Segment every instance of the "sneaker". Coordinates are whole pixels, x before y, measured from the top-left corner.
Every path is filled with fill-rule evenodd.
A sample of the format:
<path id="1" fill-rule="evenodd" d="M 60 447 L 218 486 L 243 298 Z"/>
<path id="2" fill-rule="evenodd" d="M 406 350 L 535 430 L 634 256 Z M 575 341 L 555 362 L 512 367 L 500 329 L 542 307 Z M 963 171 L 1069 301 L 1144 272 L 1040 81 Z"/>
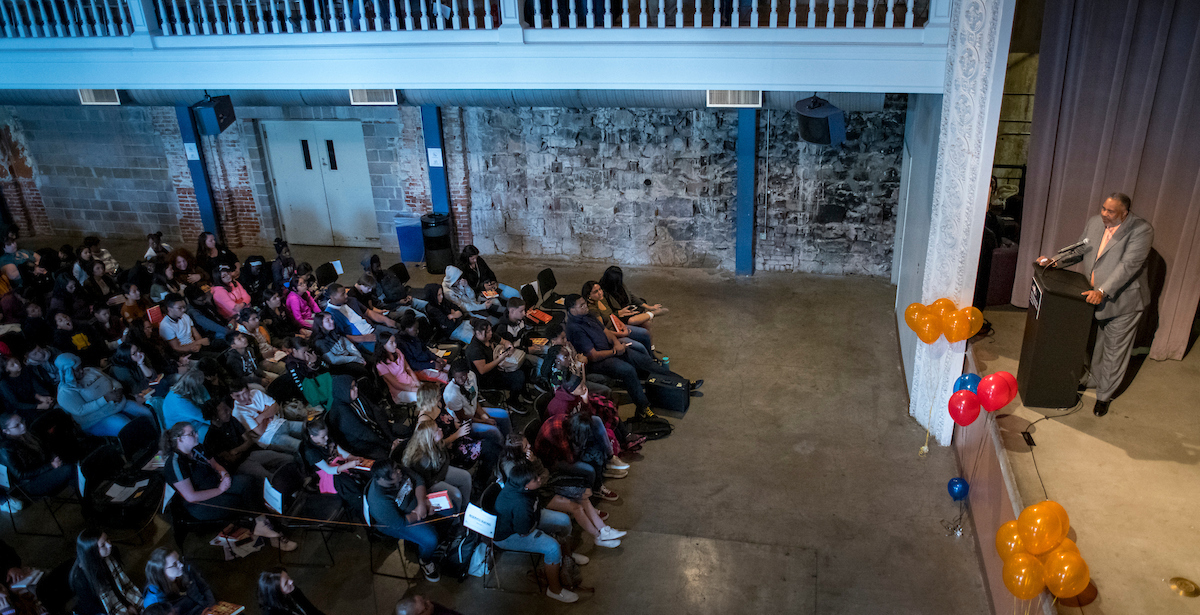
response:
<path id="1" fill-rule="evenodd" d="M 508 404 L 507 407 L 508 411 L 513 414 L 522 415 L 528 414 L 528 409 L 523 408 L 518 404 Z"/>
<path id="2" fill-rule="evenodd" d="M 14 513 L 23 509 L 23 503 L 19 500 L 15 498 L 10 498 L 0 504 L 0 512 L 9 513 Z"/>
<path id="3" fill-rule="evenodd" d="M 607 467 L 604 471 L 603 476 L 607 478 L 618 479 L 624 478 L 628 476 L 628 471 L 620 469 L 607 469 Z"/>
<path id="4" fill-rule="evenodd" d="M 620 546 L 621 542 L 619 539 L 598 539 L 593 540 L 596 546 L 608 548 L 615 548 Z"/>
<path id="5" fill-rule="evenodd" d="M 605 521 L 609 518 L 609 513 L 606 511 L 597 511 L 598 517 L 599 517 L 601 521 Z"/>
<path id="6" fill-rule="evenodd" d="M 623 470 L 628 470 L 631 466 L 627 463 L 614 456 L 609 459 L 606 464 L 606 469 Z"/>
<path id="7" fill-rule="evenodd" d="M 600 530 L 600 538 L 606 540 L 618 539 L 624 537 L 627 533 L 627 532 L 615 529 L 610 526 L 606 526 Z"/>
<path id="8" fill-rule="evenodd" d="M 283 537 L 276 538 L 270 538 L 270 542 L 271 546 L 283 552 L 288 552 L 295 551 L 298 547 L 298 543 Z"/>
<path id="9" fill-rule="evenodd" d="M 575 603 L 578 599 L 578 595 L 575 593 L 563 587 L 560 592 L 556 594 L 551 592 L 548 587 L 545 594 L 551 598 L 566 603 Z"/>
<path id="10" fill-rule="evenodd" d="M 571 556 L 574 561 L 577 565 L 582 566 L 586 565 L 590 562 L 590 558 L 584 555 L 577 553 L 572 553 Z"/>
<path id="11" fill-rule="evenodd" d="M 421 571 L 428 582 L 437 583 L 440 579 L 440 574 L 435 563 L 431 562 L 419 562 L 419 564 Z"/>
<path id="12" fill-rule="evenodd" d="M 619 495 L 615 492 L 610 489 L 606 486 L 602 486 L 600 492 L 600 493 L 596 496 L 606 501 L 615 501 L 619 499 Z"/>
<path id="13" fill-rule="evenodd" d="M 657 415 L 648 407 L 640 408 L 635 411 L 634 421 L 657 418 Z"/>

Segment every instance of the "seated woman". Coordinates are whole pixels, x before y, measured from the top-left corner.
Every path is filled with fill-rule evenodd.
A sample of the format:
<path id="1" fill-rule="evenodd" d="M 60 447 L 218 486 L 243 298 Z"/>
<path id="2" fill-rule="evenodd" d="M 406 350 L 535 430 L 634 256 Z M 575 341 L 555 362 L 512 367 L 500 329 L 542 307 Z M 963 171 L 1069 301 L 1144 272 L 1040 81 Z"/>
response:
<path id="1" fill-rule="evenodd" d="M 205 291 L 203 286 L 193 285 L 186 288 L 184 292 L 184 297 L 188 306 L 185 312 L 202 335 L 212 340 L 224 341 L 230 331 L 229 321 L 220 315 L 213 304 L 212 291 Z"/>
<path id="2" fill-rule="evenodd" d="M 286 369 L 286 377 L 290 379 L 309 406 L 325 409 L 329 408 L 332 397 L 332 377 L 320 359 L 310 348 L 306 341 L 298 337 L 284 339 L 282 346 L 289 354 L 283 361 Z"/>
<path id="3" fill-rule="evenodd" d="M 483 285 L 486 280 L 498 280 L 481 255 L 477 247 L 473 245 L 468 245 L 463 247 L 456 266 L 463 272 L 463 276 L 471 287 L 478 292 L 483 292 Z M 520 296 L 520 292 L 509 286 L 497 282 L 499 295 L 502 300 Z"/>
<path id="4" fill-rule="evenodd" d="M 139 285 L 131 282 L 126 282 L 122 287 L 122 292 L 125 299 L 120 309 L 121 321 L 127 324 L 137 321 L 146 317 L 146 311 L 150 306 L 148 302 L 144 299 Z"/>
<path id="5" fill-rule="evenodd" d="M 57 312 L 64 312 L 73 319 L 86 320 L 91 317 L 92 304 L 87 301 L 84 293 L 78 292 L 78 282 L 68 275 L 58 275 L 56 279 L 48 307 L 50 316 Z"/>
<path id="6" fill-rule="evenodd" d="M 258 350 L 257 356 L 261 361 L 260 365 L 263 371 L 278 375 L 286 374 L 286 367 L 282 362 L 285 351 L 273 344 L 271 335 L 261 323 L 261 318 L 258 310 L 251 307 L 243 309 L 236 318 L 236 331 L 252 336 L 252 342 Z"/>
<path id="7" fill-rule="evenodd" d="M 630 465 L 615 457 L 623 452 L 640 448 L 645 441 L 645 437 L 632 435 L 627 426 L 620 418 L 615 404 L 605 396 L 590 393 L 584 380 L 577 374 L 571 373 L 556 387 L 553 397 L 547 407 L 547 416 L 565 415 L 577 410 L 583 413 L 589 418 L 592 425 L 594 442 L 599 443 L 606 454 L 605 476 L 612 478 L 623 478 Z"/>
<path id="8" fill-rule="evenodd" d="M 438 382 L 444 384 L 448 382 L 447 374 L 448 366 L 447 362 L 433 353 L 420 338 L 420 324 L 415 314 L 407 313 L 398 318 L 399 333 L 394 337 L 398 352 L 403 354 L 408 365 L 416 374 L 418 379 L 424 382 Z"/>
<path id="9" fill-rule="evenodd" d="M 76 464 L 64 463 L 62 459 L 52 453 L 45 444 L 27 431 L 25 422 L 19 414 L 8 412 L 0 416 L 0 464 L 7 468 L 10 481 L 14 481 L 25 493 L 34 498 L 56 495 L 75 480 L 76 472 Z"/>
<path id="10" fill-rule="evenodd" d="M 76 615 L 135 615 L 140 611 L 143 598 L 141 591 L 130 580 L 122 565 L 120 555 L 104 533 L 98 529 L 87 529 L 79 534 L 76 543 L 76 558 L 68 577 L 70 588 L 74 592 L 76 600 L 73 611 Z"/>
<path id="11" fill-rule="evenodd" d="M 339 494 L 350 510 L 355 511 L 361 510 L 362 500 L 369 474 L 369 464 L 363 464 L 363 459 L 353 455 L 334 443 L 329 436 L 329 429 L 324 419 L 319 417 L 306 422 L 305 435 L 299 449 L 299 456 L 309 470 L 317 476 L 317 485 L 321 494 Z"/>
<path id="12" fill-rule="evenodd" d="M 565 603 L 572 603 L 578 601 L 578 595 L 562 586 L 559 580 L 562 552 L 558 541 L 548 534 L 566 533 L 570 531 L 569 521 L 565 521 L 561 513 L 543 515 L 538 502 L 538 490 L 542 484 L 538 470 L 532 462 L 518 462 L 508 471 L 505 483 L 496 500 L 493 513 L 497 516 L 493 543 L 499 548 L 543 554 L 548 587 L 546 591 L 547 596 Z"/>
<path id="13" fill-rule="evenodd" d="M 234 402 L 230 396 L 219 399 L 215 399 L 206 404 L 212 415 L 211 424 L 203 443 L 205 451 L 232 474 L 243 474 L 260 480 L 270 480 L 277 470 L 293 461 L 293 455 L 286 453 L 264 449 L 255 441 L 249 438 L 245 427 L 233 417 Z"/>
<path id="14" fill-rule="evenodd" d="M 451 412 L 460 420 L 473 422 L 472 430 L 478 435 L 491 438 L 500 446 L 504 439 L 512 430 L 511 420 L 507 411 L 497 408 L 483 406 L 478 382 L 466 359 L 459 358 L 452 363 L 449 372 L 452 381 L 443 390 L 443 399 L 446 409 Z"/>
<path id="15" fill-rule="evenodd" d="M 250 335 L 239 332 L 234 332 L 225 337 L 230 346 L 221 356 L 224 364 L 232 377 L 249 381 L 262 386 L 268 386 L 278 375 L 274 373 L 266 372 L 262 366 L 262 358 L 258 353 L 257 343 Z"/>
<path id="16" fill-rule="evenodd" d="M 181 281 L 182 276 L 176 271 L 174 261 L 167 259 L 163 259 L 163 262 L 158 266 L 151 285 L 149 297 L 154 302 L 161 302 L 168 294 L 182 294 L 183 290 L 183 285 Z"/>
<path id="17" fill-rule="evenodd" d="M 643 299 L 634 295 L 628 291 L 623 281 L 623 272 L 619 266 L 609 266 L 602 275 L 599 283 L 606 296 L 607 302 L 613 309 L 617 310 L 617 314 L 626 324 L 643 327 L 647 327 L 652 319 L 657 315 L 665 314 L 669 310 L 660 304 L 649 304 Z"/>
<path id="18" fill-rule="evenodd" d="M 43 411 L 53 407 L 55 400 L 53 395 L 32 372 L 25 369 L 20 359 L 15 356 L 4 357 L 4 374 L 0 382 L 0 400 L 8 411 L 20 413 L 26 420 L 31 421 Z"/>
<path id="19" fill-rule="evenodd" d="M 178 378 L 165 397 L 162 410 L 164 425 L 169 426 L 181 422 L 189 422 L 197 433 L 199 440 L 204 440 L 210 427 L 210 422 L 203 410 L 211 398 L 211 394 L 205 386 L 206 376 L 199 366 L 194 364 Z"/>
<path id="20" fill-rule="evenodd" d="M 69 353 L 63 353 L 56 358 L 54 363 L 59 375 L 58 403 L 88 433 L 98 436 L 116 436 L 125 425 L 137 418 L 153 419 L 153 413 L 141 403 L 140 394 L 136 395 L 134 400 L 127 400 L 119 383 L 98 369 L 90 367 L 85 368 L 78 357 Z"/>
<path id="21" fill-rule="evenodd" d="M 500 298 L 496 297 L 489 299 L 481 298 L 463 277 L 461 270 L 453 266 L 447 266 L 442 284 L 445 298 L 460 308 L 464 313 L 476 318 L 485 318 L 493 323 L 498 322 L 498 315 L 501 310 Z"/>
<path id="22" fill-rule="evenodd" d="M 582 288 L 582 295 L 587 301 L 589 309 L 589 314 L 598 319 L 605 328 L 612 332 L 622 341 L 631 345 L 632 349 L 649 354 L 652 344 L 652 340 L 648 329 L 625 323 L 611 306 L 603 290 L 597 281 L 587 281 Z"/>
<path id="23" fill-rule="evenodd" d="M 108 355 L 108 349 L 106 343 L 87 322 L 78 322 L 65 312 L 52 310 L 51 315 L 55 327 L 54 336 L 54 346 L 63 352 L 76 354 L 90 365 L 101 365 Z"/>
<path id="24" fill-rule="evenodd" d="M 433 513 L 427 497 L 429 491 L 419 475 L 399 463 L 390 459 L 377 463 L 373 469 L 366 495 L 371 525 L 381 532 L 396 539 L 411 542 L 417 545 L 419 566 L 427 581 L 436 582 L 441 579 L 434 558 L 434 553 L 438 544 L 438 533 L 434 523 L 420 523 Z"/>
<path id="25" fill-rule="evenodd" d="M 475 319 L 472 322 L 474 333 L 472 341 L 466 348 L 464 354 L 472 369 L 478 375 L 480 384 L 483 388 L 504 390 L 514 395 L 523 394 L 526 378 L 524 372 L 519 368 L 512 371 L 503 371 L 502 365 L 516 350 L 510 347 L 497 351 L 493 337 L 493 326 L 487 320 Z"/>
<path id="26" fill-rule="evenodd" d="M 337 329 L 332 315 L 327 312 L 319 312 L 313 316 L 313 345 L 315 349 L 330 367 L 330 371 L 335 375 L 344 374 L 359 378 L 367 375 L 366 361 L 357 346 L 341 333 Z"/>
<path id="27" fill-rule="evenodd" d="M 123 303 L 124 299 L 120 294 L 120 288 L 113 277 L 107 273 L 103 261 L 93 260 L 89 266 L 88 277 L 82 284 L 82 291 L 92 303 L 107 303 L 118 300 Z"/>
<path id="28" fill-rule="evenodd" d="M 545 333 L 548 337 L 548 347 L 544 354 L 544 359 L 538 369 L 538 383 L 552 390 L 558 387 L 570 373 L 584 373 L 587 387 L 590 392 L 611 398 L 611 388 L 605 384 L 607 380 L 604 376 L 586 372 L 586 357 L 575 353 L 567 340 L 565 332 L 559 324 L 553 324 L 547 328 Z"/>
<path id="29" fill-rule="evenodd" d="M 482 477 L 491 477 L 500 451 L 500 444 L 493 438 L 485 438 L 472 433 L 473 422 L 468 420 L 460 420 L 445 408 L 439 387 L 426 382 L 418 393 L 418 420 L 424 417 L 431 418 L 442 431 L 442 443 L 449 453 L 451 465 L 467 470 L 479 463 L 476 475 Z"/>
<path id="30" fill-rule="evenodd" d="M 213 300 L 219 315 L 226 321 L 233 319 L 243 308 L 250 307 L 250 295 L 238 281 L 234 279 L 234 269 L 231 265 L 222 264 L 213 270 L 214 284 L 212 288 Z"/>
<path id="31" fill-rule="evenodd" d="M 164 397 L 177 378 L 166 377 L 151 365 L 145 353 L 134 343 L 124 342 L 117 347 L 110 360 L 110 372 L 121 384 L 127 396 L 141 394 L 143 398 L 156 397 Z"/>
<path id="32" fill-rule="evenodd" d="M 202 615 L 207 608 L 216 604 L 215 596 L 207 583 L 197 570 L 183 559 L 179 552 L 158 547 L 150 555 L 145 566 L 146 587 L 142 604 L 143 609 L 156 604 L 166 604 L 176 615 Z"/>
<path id="33" fill-rule="evenodd" d="M 221 266 L 228 266 L 232 272 L 237 272 L 240 267 L 240 259 L 222 242 L 218 242 L 217 237 L 212 232 L 203 232 L 198 236 L 196 252 L 196 260 L 197 266 L 205 271 L 212 271 Z"/>
<path id="34" fill-rule="evenodd" d="M 233 380 L 228 383 L 228 390 L 234 402 L 233 415 L 246 429 L 248 437 L 264 448 L 287 453 L 294 453 L 298 450 L 304 426 L 304 421 L 286 419 L 281 415 L 280 406 L 275 400 L 261 391 L 251 387 L 246 380 Z"/>
<path id="35" fill-rule="evenodd" d="M 273 282 L 276 287 L 282 287 L 286 285 L 295 273 L 296 269 L 296 262 L 292 256 L 290 251 L 290 247 L 287 242 L 282 239 L 277 237 L 274 241 L 274 247 L 278 257 L 272 262 L 271 267 Z"/>
<path id="36" fill-rule="evenodd" d="M 445 298 L 445 292 L 440 284 L 432 283 L 425 286 L 424 293 L 426 301 L 425 314 L 435 329 L 434 340 L 447 339 L 447 338 L 466 343 L 471 342 L 472 330 L 469 319 L 459 307 Z"/>
<path id="37" fill-rule="evenodd" d="M 163 433 L 159 446 L 165 462 L 162 472 L 166 480 L 184 500 L 184 507 L 191 516 L 200 520 L 239 520 L 243 513 L 236 510 L 263 510 L 262 490 L 257 481 L 246 475 L 231 476 L 216 460 L 208 458 L 199 443 L 195 429 L 187 422 L 178 422 Z M 255 519 L 253 535 L 270 538 L 272 546 L 288 551 L 295 550 L 297 544 L 281 536 L 271 525 L 266 516 L 260 514 Z"/>
<path id="38" fill-rule="evenodd" d="M 284 567 L 277 567 L 261 573 L 258 582 L 258 601 L 262 615 L 325 615 L 310 602 L 299 588 L 295 587 L 294 583 Z"/>
<path id="39" fill-rule="evenodd" d="M 292 313 L 285 303 L 286 288 L 282 291 L 272 287 L 264 292 L 262 302 L 264 308 L 260 314 L 260 321 L 272 338 L 281 340 L 295 336 L 308 337 L 312 332 L 308 329 L 303 327 L 293 317 Z"/>
<path id="40" fill-rule="evenodd" d="M 355 455 L 376 460 L 386 458 L 409 434 L 405 427 L 390 420 L 385 411 L 360 395 L 358 382 L 349 376 L 341 375 L 333 377 L 333 390 L 332 401 L 325 417 L 334 443 Z"/>
<path id="41" fill-rule="evenodd" d="M 173 266 L 175 279 L 183 286 L 211 283 L 208 272 L 197 266 L 195 256 L 185 248 L 180 247 L 170 252 L 167 257 L 167 261 Z"/>
<path id="42" fill-rule="evenodd" d="M 420 389 L 420 381 L 414 371 L 408 364 L 405 357 L 398 348 L 396 336 L 389 332 L 384 331 L 379 334 L 373 361 L 378 372 L 388 387 L 392 400 L 396 403 L 416 403 L 416 391 Z"/>
<path id="43" fill-rule="evenodd" d="M 584 484 L 603 499 L 610 501 L 618 499 L 617 494 L 603 485 L 605 463 L 607 459 L 603 446 L 593 435 L 593 427 L 590 417 L 577 411 L 568 415 L 560 414 L 550 416 L 544 421 L 534 444 L 534 452 L 550 471 L 552 475 L 563 474 L 584 478 Z"/>
<path id="44" fill-rule="evenodd" d="M 284 302 L 295 324 L 305 329 L 312 329 L 314 314 L 320 312 L 320 308 L 310 293 L 311 280 L 306 276 L 295 275 L 291 278 L 284 298 Z"/>
<path id="45" fill-rule="evenodd" d="M 417 424 L 412 437 L 405 448 L 401 460 L 404 467 L 421 477 L 421 483 L 427 486 L 427 491 L 431 493 L 446 491 L 454 507 L 454 512 L 463 512 L 472 497 L 472 476 L 466 470 L 451 466 L 448 452 L 442 441 L 442 431 L 429 417 L 423 417 Z"/>

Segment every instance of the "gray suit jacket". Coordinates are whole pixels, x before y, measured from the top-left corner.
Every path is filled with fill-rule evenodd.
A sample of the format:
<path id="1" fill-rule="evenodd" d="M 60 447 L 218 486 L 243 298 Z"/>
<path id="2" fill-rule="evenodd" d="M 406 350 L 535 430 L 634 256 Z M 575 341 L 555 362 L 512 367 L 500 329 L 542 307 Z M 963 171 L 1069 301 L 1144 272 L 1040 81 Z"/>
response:
<path id="1" fill-rule="evenodd" d="M 1097 215 L 1089 219 L 1079 240 L 1087 239 L 1089 243 L 1071 257 L 1060 262 L 1060 267 L 1082 262 L 1082 273 L 1090 279 L 1094 279 L 1093 287 L 1104 291 L 1105 297 L 1096 309 L 1095 318 L 1103 320 L 1142 310 L 1150 303 L 1150 291 L 1145 264 L 1153 242 L 1153 229 L 1149 222 L 1130 213 L 1110 240 L 1103 253 L 1097 257 L 1105 229 L 1101 216 Z"/>

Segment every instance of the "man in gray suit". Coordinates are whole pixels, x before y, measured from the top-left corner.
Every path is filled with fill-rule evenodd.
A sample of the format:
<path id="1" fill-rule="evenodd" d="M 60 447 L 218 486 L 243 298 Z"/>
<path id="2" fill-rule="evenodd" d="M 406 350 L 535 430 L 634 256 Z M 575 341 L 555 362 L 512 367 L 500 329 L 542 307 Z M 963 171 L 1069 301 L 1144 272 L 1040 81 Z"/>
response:
<path id="1" fill-rule="evenodd" d="M 1102 204 L 1100 214 L 1089 219 L 1079 239 L 1088 242 L 1058 264 L 1063 267 L 1082 262 L 1082 272 L 1091 282 L 1093 289 L 1083 293 L 1088 303 L 1096 305 L 1097 335 L 1091 363 L 1082 386 L 1096 388 L 1095 416 L 1104 416 L 1128 366 L 1138 323 L 1151 298 L 1145 264 L 1153 242 L 1153 229 L 1149 222 L 1131 213 L 1131 198 L 1121 193 L 1113 193 Z M 1043 266 L 1052 261 L 1043 255 L 1037 262 Z"/>

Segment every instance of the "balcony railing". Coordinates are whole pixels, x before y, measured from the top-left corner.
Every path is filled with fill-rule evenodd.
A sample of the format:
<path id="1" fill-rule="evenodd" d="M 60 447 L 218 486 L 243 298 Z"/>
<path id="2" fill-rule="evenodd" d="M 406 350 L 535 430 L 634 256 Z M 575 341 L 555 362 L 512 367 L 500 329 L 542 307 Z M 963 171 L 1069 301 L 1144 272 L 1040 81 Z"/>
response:
<path id="1" fill-rule="evenodd" d="M 301 33 L 495 29 L 501 27 L 520 27 L 537 29 L 762 28 L 920 28 L 928 21 L 930 0 L 0 0 L 0 34 L 5 38 L 83 38 L 128 36 L 137 32 L 167 36 L 242 35 Z M 500 18 L 511 1 L 522 8 L 520 19 L 512 8 L 507 19 Z"/>

